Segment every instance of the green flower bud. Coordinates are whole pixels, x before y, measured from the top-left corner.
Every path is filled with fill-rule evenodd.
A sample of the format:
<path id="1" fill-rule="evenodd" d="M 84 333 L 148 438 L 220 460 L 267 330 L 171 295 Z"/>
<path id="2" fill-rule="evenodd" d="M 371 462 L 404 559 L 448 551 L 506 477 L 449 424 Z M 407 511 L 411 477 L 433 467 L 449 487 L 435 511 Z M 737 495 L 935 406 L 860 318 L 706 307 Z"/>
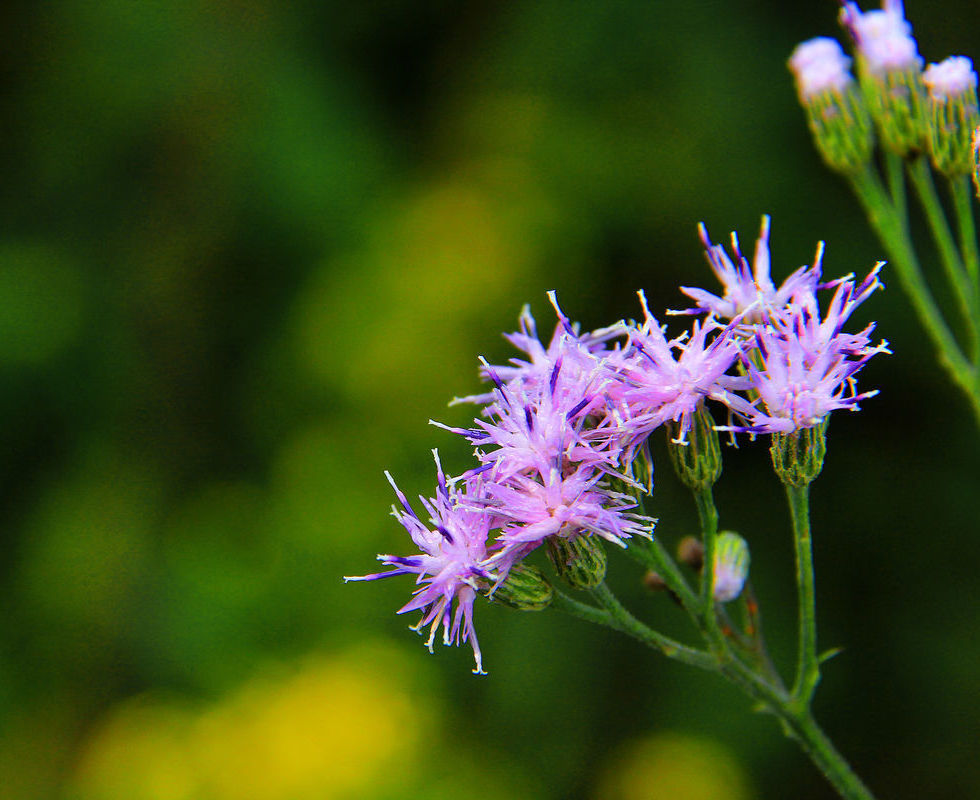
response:
<path id="1" fill-rule="evenodd" d="M 691 426 L 686 435 L 686 441 L 682 444 L 677 441 L 682 434 L 677 423 L 668 423 L 666 427 L 668 434 L 668 448 L 675 471 L 683 484 L 693 491 L 698 491 L 714 484 L 720 476 L 722 469 L 722 460 L 719 440 L 710 412 L 701 404 L 693 414 Z"/>
<path id="2" fill-rule="evenodd" d="M 486 596 L 491 600 L 522 611 L 534 611 L 541 610 L 549 606 L 553 598 L 553 589 L 544 574 L 536 567 L 523 564 L 515 564 L 510 570 L 505 580 L 498 586 L 487 591 Z"/>
<path id="3" fill-rule="evenodd" d="M 980 121 L 976 87 L 977 77 L 968 58 L 960 56 L 949 58 L 938 64 L 930 64 L 923 75 L 923 80 L 930 92 L 929 142 L 931 158 L 937 170 L 950 177 L 965 175 L 973 171 L 973 152 L 971 136 Z"/>
<path id="4" fill-rule="evenodd" d="M 860 80 L 869 111 L 877 126 L 883 146 L 902 157 L 913 157 L 925 149 L 928 138 L 928 102 L 920 68 L 918 66 L 875 73 L 863 69 Z"/>
<path id="5" fill-rule="evenodd" d="M 828 421 L 827 416 L 814 427 L 800 429 L 787 434 L 777 433 L 772 434 L 770 450 L 774 470 L 781 481 L 788 486 L 801 487 L 807 485 L 813 481 L 821 471 L 826 450 L 825 434 Z"/>
<path id="6" fill-rule="evenodd" d="M 577 589 L 587 589 L 599 585 L 605 578 L 607 566 L 607 558 L 599 536 L 580 533 L 569 538 L 561 536 L 551 536 L 546 539 L 550 558 L 560 578 L 571 587 Z"/>
<path id="7" fill-rule="evenodd" d="M 715 543 L 712 596 L 716 602 L 727 602 L 736 598 L 741 592 L 748 575 L 750 559 L 748 545 L 742 537 L 733 532 L 726 531 L 719 534 Z"/>
<path id="8" fill-rule="evenodd" d="M 861 95 L 849 71 L 850 60 L 843 52 L 838 42 L 826 37 L 818 37 L 799 44 L 787 64 L 794 75 L 799 99 L 807 114 L 808 123 L 821 156 L 832 169 L 846 173 L 856 172 L 870 161 L 873 145 L 872 124 Z"/>
<path id="9" fill-rule="evenodd" d="M 808 99 L 805 105 L 807 120 L 817 148 L 826 164 L 832 169 L 846 174 L 857 172 L 870 161 L 874 144 L 873 129 L 870 117 L 861 95 L 853 83 L 842 91 L 827 91 Z"/>

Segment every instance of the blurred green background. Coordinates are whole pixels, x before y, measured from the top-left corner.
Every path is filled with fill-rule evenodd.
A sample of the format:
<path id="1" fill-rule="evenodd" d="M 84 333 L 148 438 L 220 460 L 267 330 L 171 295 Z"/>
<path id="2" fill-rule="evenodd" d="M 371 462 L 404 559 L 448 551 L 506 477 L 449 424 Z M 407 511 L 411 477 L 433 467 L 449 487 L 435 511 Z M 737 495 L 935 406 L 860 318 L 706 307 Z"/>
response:
<path id="1" fill-rule="evenodd" d="M 590 328 L 638 313 L 634 290 L 645 287 L 653 309 L 679 305 L 678 284 L 713 286 L 694 228 L 703 219 L 717 242 L 734 229 L 753 242 L 762 212 L 772 213 L 774 271 L 780 279 L 827 240 L 826 274 L 865 273 L 881 254 L 846 189 L 813 152 L 784 61 L 799 40 L 837 33 L 835 3 L 729 2 L 322 2 L 68 0 L 3 4 L 0 64 L 0 482 L 0 797 L 84 800 L 262 800 L 448 798 L 752 800 L 833 796 L 793 744 L 731 687 L 661 658 L 622 637 L 552 613 L 524 614 L 480 604 L 476 620 L 489 677 L 473 678 L 468 648 L 426 651 L 394 611 L 409 596 L 409 579 L 344 586 L 340 575 L 373 571 L 375 552 L 408 552 L 408 536 L 388 515 L 387 467 L 410 496 L 433 489 L 432 446 L 454 473 L 470 466 L 468 448 L 425 421 L 465 424 L 473 409 L 445 406 L 449 397 L 477 390 L 476 355 L 503 361 L 520 306 L 530 301 L 545 331 L 553 324 L 544 291 L 555 288 L 568 314 Z M 980 796 L 977 485 L 979 437 L 964 402 L 943 376 L 887 267 L 888 290 L 867 303 L 854 323 L 875 319 L 896 353 L 867 367 L 862 385 L 883 390 L 859 414 L 834 417 L 826 468 L 813 493 L 821 644 L 846 648 L 826 669 L 815 712 L 860 774 L 885 798 Z M 792 660 L 794 608 L 787 514 L 759 443 L 728 452 L 718 495 L 723 525 L 747 536 L 772 649 L 785 671 Z M 926 59 L 980 52 L 980 7 L 968 0 L 907 5 Z M 686 630 L 670 601 L 644 594 L 632 563 L 612 554 L 611 582 L 643 616 L 678 636 Z M 659 451 L 655 510 L 668 545 L 693 529 L 695 516 Z"/>

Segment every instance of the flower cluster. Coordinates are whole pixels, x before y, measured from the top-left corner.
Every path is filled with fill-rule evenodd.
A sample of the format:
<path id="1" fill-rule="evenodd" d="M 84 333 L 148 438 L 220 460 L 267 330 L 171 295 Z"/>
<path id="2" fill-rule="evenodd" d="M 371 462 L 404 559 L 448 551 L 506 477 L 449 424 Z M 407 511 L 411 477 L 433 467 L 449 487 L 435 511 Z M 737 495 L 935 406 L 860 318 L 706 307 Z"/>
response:
<path id="1" fill-rule="evenodd" d="M 798 45 L 789 61 L 800 99 L 805 109 L 818 147 L 831 168 L 854 173 L 867 165 L 871 157 L 870 132 L 866 119 L 872 118 L 883 148 L 906 158 L 927 151 L 937 169 L 948 175 L 966 175 L 972 167 L 970 138 L 980 121 L 976 97 L 977 77 L 969 58 L 957 55 L 926 67 L 900 0 L 883 0 L 883 8 L 864 12 L 854 1 L 843 2 L 840 18 L 854 44 L 861 92 L 855 92 L 849 69 L 850 60 L 835 40 L 820 36 Z"/>
<path id="2" fill-rule="evenodd" d="M 769 217 L 764 217 L 752 264 L 743 256 L 733 233 L 731 253 L 712 243 L 702 225 L 701 234 L 709 264 L 723 285 L 720 296 L 688 286 L 682 289 L 696 307 L 672 313 L 700 315 L 687 332 L 670 339 L 639 291 L 643 318 L 582 334 L 548 293 L 558 319 L 548 344 L 541 341 L 529 309 L 521 311 L 518 331 L 505 337 L 524 355 L 500 366 L 481 361 L 481 377 L 490 383 L 490 391 L 453 401 L 477 403 L 482 410 L 470 427 L 438 426 L 474 444 L 478 464 L 454 479 L 446 479 L 436 454 L 437 486 L 435 498 L 419 497 L 429 519 L 423 523 L 392 481 L 399 503 L 392 511 L 421 551 L 416 556 L 378 556 L 391 570 L 348 580 L 370 580 L 401 574 L 415 574 L 419 588 L 400 612 L 422 611 L 417 629 L 429 626 L 429 649 L 441 627 L 445 644 L 470 642 L 476 658 L 476 672 L 482 672 L 482 660 L 473 625 L 473 606 L 477 593 L 493 597 L 530 553 L 547 543 L 559 574 L 574 585 L 556 553 L 573 560 L 605 541 L 624 547 L 635 536 L 651 537 L 655 521 L 641 513 L 641 495 L 653 488 L 636 480 L 638 462 L 649 458 L 647 441 L 654 430 L 665 425 L 675 448 L 685 448 L 697 419 L 711 418 L 707 402 L 726 407 L 729 423 L 716 429 L 753 434 L 782 434 L 819 425 L 833 409 L 857 409 L 858 402 L 875 392 L 857 393 L 854 376 L 875 353 L 886 352 L 886 343 L 871 345 L 872 324 L 856 335 L 841 330 L 856 307 L 880 286 L 878 264 L 860 284 L 851 276 L 821 284 L 821 244 L 812 265 L 796 269 L 777 290 L 770 276 Z M 834 290 L 826 311 L 821 315 L 817 292 Z M 521 585 L 536 579 L 521 571 Z"/>

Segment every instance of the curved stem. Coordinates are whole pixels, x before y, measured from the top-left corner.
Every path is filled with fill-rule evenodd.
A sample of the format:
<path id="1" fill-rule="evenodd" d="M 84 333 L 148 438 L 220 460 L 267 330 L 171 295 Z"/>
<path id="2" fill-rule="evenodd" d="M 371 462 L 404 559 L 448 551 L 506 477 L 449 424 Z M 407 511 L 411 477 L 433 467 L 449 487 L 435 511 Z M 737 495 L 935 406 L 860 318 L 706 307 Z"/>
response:
<path id="1" fill-rule="evenodd" d="M 601 583 L 591 591 L 603 608 L 599 608 L 576 600 L 555 589 L 551 607 L 579 617 L 593 623 L 607 626 L 627 634 L 669 657 L 687 664 L 711 671 L 718 671 L 719 666 L 717 659 L 708 653 L 685 645 L 652 629 L 637 619 L 622 605 L 605 584 Z"/>

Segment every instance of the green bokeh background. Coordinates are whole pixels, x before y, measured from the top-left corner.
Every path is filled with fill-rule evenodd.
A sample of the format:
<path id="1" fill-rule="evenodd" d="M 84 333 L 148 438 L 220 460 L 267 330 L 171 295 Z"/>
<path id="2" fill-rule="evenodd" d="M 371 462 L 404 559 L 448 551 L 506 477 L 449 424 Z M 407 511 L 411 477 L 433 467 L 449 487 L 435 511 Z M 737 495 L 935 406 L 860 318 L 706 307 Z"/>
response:
<path id="1" fill-rule="evenodd" d="M 784 63 L 798 40 L 837 33 L 834 3 L 728 2 L 309 2 L 64 2 L 3 4 L 0 126 L 0 796 L 14 798 L 173 800 L 376 798 L 818 799 L 833 795 L 789 740 L 732 688 L 579 621 L 480 605 L 476 616 L 489 677 L 473 678 L 467 648 L 425 651 L 395 611 L 411 591 L 409 580 L 343 585 L 340 575 L 373 571 L 375 552 L 407 552 L 406 534 L 388 515 L 387 467 L 409 495 L 432 491 L 431 447 L 455 473 L 469 467 L 468 447 L 425 423 L 431 417 L 462 425 L 473 411 L 445 401 L 476 390 L 476 355 L 503 361 L 519 307 L 529 301 L 545 330 L 552 322 L 544 291 L 555 288 L 568 314 L 592 328 L 638 312 L 634 291 L 643 286 L 654 309 L 679 305 L 678 284 L 711 285 L 694 226 L 703 219 L 717 241 L 735 228 L 750 243 L 764 211 L 773 214 L 772 250 L 777 278 L 811 259 L 816 240 L 827 240 L 826 274 L 865 273 L 882 254 L 843 184 L 818 163 Z M 874 318 L 895 352 L 866 368 L 863 385 L 882 389 L 860 414 L 834 417 L 826 468 L 813 493 L 821 644 L 846 648 L 826 667 L 815 713 L 881 798 L 970 797 L 979 795 L 977 434 L 966 405 L 944 377 L 887 266 L 888 291 L 867 302 L 855 324 Z M 718 497 L 724 527 L 739 530 L 752 544 L 753 573 L 776 660 L 789 667 L 795 611 L 786 512 L 760 443 L 728 451 Z M 934 7 L 907 3 L 925 58 L 980 54 L 980 7 L 968 0 L 946 0 Z M 643 616 L 679 636 L 685 629 L 670 601 L 644 594 L 632 564 L 611 553 L 611 582 Z M 655 509 L 667 544 L 693 529 L 694 512 L 659 451 Z"/>

